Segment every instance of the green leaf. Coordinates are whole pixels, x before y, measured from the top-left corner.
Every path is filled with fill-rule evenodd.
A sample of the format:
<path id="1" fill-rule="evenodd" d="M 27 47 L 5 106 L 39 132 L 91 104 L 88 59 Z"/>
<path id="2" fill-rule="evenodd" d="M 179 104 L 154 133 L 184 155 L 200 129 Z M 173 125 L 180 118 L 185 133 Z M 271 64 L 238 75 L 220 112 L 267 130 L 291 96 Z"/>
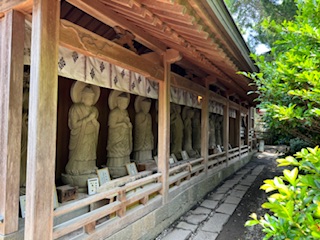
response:
<path id="1" fill-rule="evenodd" d="M 283 172 L 284 176 L 289 183 L 294 186 L 296 185 L 296 180 L 298 173 L 298 169 L 296 166 L 294 169 L 290 171 L 290 170 L 285 169 Z"/>

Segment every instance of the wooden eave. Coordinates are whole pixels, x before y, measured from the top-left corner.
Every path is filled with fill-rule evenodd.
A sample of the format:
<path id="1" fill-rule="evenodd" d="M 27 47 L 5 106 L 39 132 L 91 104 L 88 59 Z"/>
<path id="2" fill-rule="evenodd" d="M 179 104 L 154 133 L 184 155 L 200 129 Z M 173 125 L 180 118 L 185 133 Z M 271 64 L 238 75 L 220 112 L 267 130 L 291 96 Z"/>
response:
<path id="1" fill-rule="evenodd" d="M 248 79 L 235 73 L 239 71 L 256 71 L 254 64 L 249 56 L 249 51 L 233 21 L 223 2 L 215 3 L 205 0 L 87 0 L 62 0 L 61 15 L 68 20 L 110 40 L 116 35 L 112 28 L 119 26 L 133 34 L 136 42 L 161 56 L 169 47 L 180 51 L 182 58 L 177 64 L 187 71 L 196 75 L 195 80 L 209 76 L 215 76 L 219 79 L 217 83 L 236 93 L 243 99 L 252 103 L 254 97 L 246 95 L 248 91 L 255 90 L 249 85 Z M 31 0 L 13 0 L 19 10 L 26 12 L 30 11 Z M 0 0 L 0 13 L 6 10 L 9 6 L 3 7 L 4 0 Z M 26 4 L 26 9 L 20 7 Z M 79 9 L 84 12 L 79 14 Z"/>

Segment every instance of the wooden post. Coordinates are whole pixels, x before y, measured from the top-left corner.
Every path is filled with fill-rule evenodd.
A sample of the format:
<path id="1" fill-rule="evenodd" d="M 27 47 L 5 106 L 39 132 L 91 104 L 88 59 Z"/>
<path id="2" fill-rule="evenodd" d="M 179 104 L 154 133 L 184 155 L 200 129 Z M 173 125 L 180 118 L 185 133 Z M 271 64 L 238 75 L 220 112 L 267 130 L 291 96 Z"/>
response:
<path id="1" fill-rule="evenodd" d="M 228 143 L 229 145 L 229 98 L 227 97 L 226 105 L 224 105 L 224 110 L 223 127 L 223 143 L 224 149 L 226 156 L 226 166 L 228 166 L 229 156 Z"/>
<path id="2" fill-rule="evenodd" d="M 207 78 L 206 80 L 206 89 L 205 96 L 203 96 L 202 100 L 201 119 L 201 156 L 204 158 L 205 170 L 207 174 L 208 166 L 208 153 L 209 125 L 209 86 Z"/>
<path id="3" fill-rule="evenodd" d="M 27 159 L 28 163 L 27 170 L 25 236 L 25 239 L 40 240 L 53 238 L 53 200 L 56 146 L 56 127 L 58 78 L 57 73 L 59 29 L 60 1 L 56 0 L 34 0 L 32 19 L 32 36 L 30 89 L 28 139 L 28 155 Z"/>
<path id="4" fill-rule="evenodd" d="M 168 200 L 169 178 L 169 162 L 168 164 L 170 153 L 170 87 L 171 67 L 171 63 L 172 63 L 181 59 L 180 55 L 176 50 L 170 49 L 165 53 L 163 57 L 164 69 L 164 81 L 159 82 L 159 99 L 158 126 L 158 171 L 162 173 L 161 180 L 162 184 L 162 188 L 161 192 L 163 197 L 163 204 L 166 204 Z"/>
<path id="5" fill-rule="evenodd" d="M 19 204 L 19 186 L 20 170 L 21 138 L 22 105 L 23 83 L 23 58 L 24 36 L 24 15 L 16 11 L 11 10 L 5 14 L 4 18 L 0 19 L 0 77 L 1 84 L 0 93 L 0 114 L 1 118 L 0 131 L 0 150 L 1 154 L 0 165 L 0 217 L 4 220 L 0 222 L 0 235 L 4 235 L 12 233 L 18 230 Z"/>

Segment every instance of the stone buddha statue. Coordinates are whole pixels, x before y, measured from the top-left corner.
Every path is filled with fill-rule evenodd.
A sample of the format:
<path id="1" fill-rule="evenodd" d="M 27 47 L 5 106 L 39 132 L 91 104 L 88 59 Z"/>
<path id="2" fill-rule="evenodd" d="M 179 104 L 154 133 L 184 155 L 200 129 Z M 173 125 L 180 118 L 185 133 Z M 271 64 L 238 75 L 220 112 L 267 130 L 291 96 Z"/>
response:
<path id="1" fill-rule="evenodd" d="M 29 82 L 30 74 L 25 72 L 24 74 L 23 83 L 23 98 L 22 115 L 21 136 L 21 155 L 20 176 L 20 188 L 21 194 L 25 194 L 26 180 L 27 157 L 28 134 L 28 119 L 29 99 Z"/>
<path id="2" fill-rule="evenodd" d="M 65 169 L 67 174 L 62 174 L 62 182 L 83 188 L 87 187 L 87 179 L 98 176 L 96 174 L 97 167 L 96 166 L 96 155 L 99 131 L 100 125 L 98 121 L 98 109 L 94 106 L 98 100 L 100 95 L 100 88 L 92 85 L 76 81 L 71 88 L 71 97 L 73 104 L 69 110 L 68 125 L 70 130 L 69 151 L 69 158 Z"/>
<path id="3" fill-rule="evenodd" d="M 197 153 L 201 153 L 201 113 L 199 109 L 195 109 L 194 111 L 194 115 L 192 121 L 192 138 L 193 148 Z"/>
<path id="4" fill-rule="evenodd" d="M 216 118 L 215 114 L 210 114 L 209 123 L 209 144 L 208 148 L 210 149 L 214 149 L 215 148 L 217 143 L 216 142 Z"/>
<path id="5" fill-rule="evenodd" d="M 132 125 L 128 113 L 127 108 L 129 104 L 130 100 L 130 94 L 114 90 L 110 93 L 108 101 L 110 110 L 108 122 L 108 129 L 107 152 L 107 165 L 109 169 L 112 178 L 116 178 L 121 177 L 127 175 L 126 164 L 130 163 L 130 155 L 132 151 Z"/>
<path id="6" fill-rule="evenodd" d="M 135 100 L 135 104 L 134 105 L 136 113 L 135 119 L 134 132 L 134 158 L 137 163 L 145 162 L 152 159 L 152 151 L 154 147 L 154 138 L 152 130 L 152 119 L 150 113 L 149 113 L 151 105 L 151 100 L 145 97 L 137 96 Z"/>
<path id="7" fill-rule="evenodd" d="M 196 157 L 197 155 L 193 148 L 192 137 L 192 120 L 194 116 L 194 111 L 192 108 L 185 106 L 182 113 L 183 123 L 184 121 L 184 127 L 183 150 L 187 151 L 189 157 L 190 156 L 192 158 Z"/>
<path id="8" fill-rule="evenodd" d="M 183 144 L 183 136 L 184 124 L 181 115 L 181 106 L 173 103 L 171 103 L 170 128 L 170 152 L 174 154 L 175 155 L 177 159 L 182 159 L 181 153 Z"/>

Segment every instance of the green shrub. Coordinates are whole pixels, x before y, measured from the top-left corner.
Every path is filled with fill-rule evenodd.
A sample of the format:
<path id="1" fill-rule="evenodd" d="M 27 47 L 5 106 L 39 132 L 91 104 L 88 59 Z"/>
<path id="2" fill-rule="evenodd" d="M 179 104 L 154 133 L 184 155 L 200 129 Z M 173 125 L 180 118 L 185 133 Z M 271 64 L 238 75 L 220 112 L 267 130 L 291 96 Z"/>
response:
<path id="1" fill-rule="evenodd" d="M 262 217 L 258 218 L 254 212 L 250 216 L 253 220 L 248 220 L 245 225 L 250 226 L 260 224 L 266 234 L 264 240 L 271 239 L 278 240 L 282 239 L 289 240 L 297 240 L 320 239 L 320 149 L 316 147 L 314 148 L 305 148 L 295 154 L 295 157 L 289 156 L 283 159 L 277 159 L 278 166 L 290 166 L 292 169 L 285 169 L 282 176 L 276 177 L 272 179 L 265 180 L 261 188 L 267 192 L 274 192 L 268 197 L 268 201 L 261 205 L 270 211 Z"/>
<path id="2" fill-rule="evenodd" d="M 303 148 L 305 148 L 309 146 L 310 146 L 310 144 L 299 138 L 292 138 L 294 139 L 290 139 L 289 143 L 290 147 L 290 154 L 293 154 L 299 151 Z"/>

